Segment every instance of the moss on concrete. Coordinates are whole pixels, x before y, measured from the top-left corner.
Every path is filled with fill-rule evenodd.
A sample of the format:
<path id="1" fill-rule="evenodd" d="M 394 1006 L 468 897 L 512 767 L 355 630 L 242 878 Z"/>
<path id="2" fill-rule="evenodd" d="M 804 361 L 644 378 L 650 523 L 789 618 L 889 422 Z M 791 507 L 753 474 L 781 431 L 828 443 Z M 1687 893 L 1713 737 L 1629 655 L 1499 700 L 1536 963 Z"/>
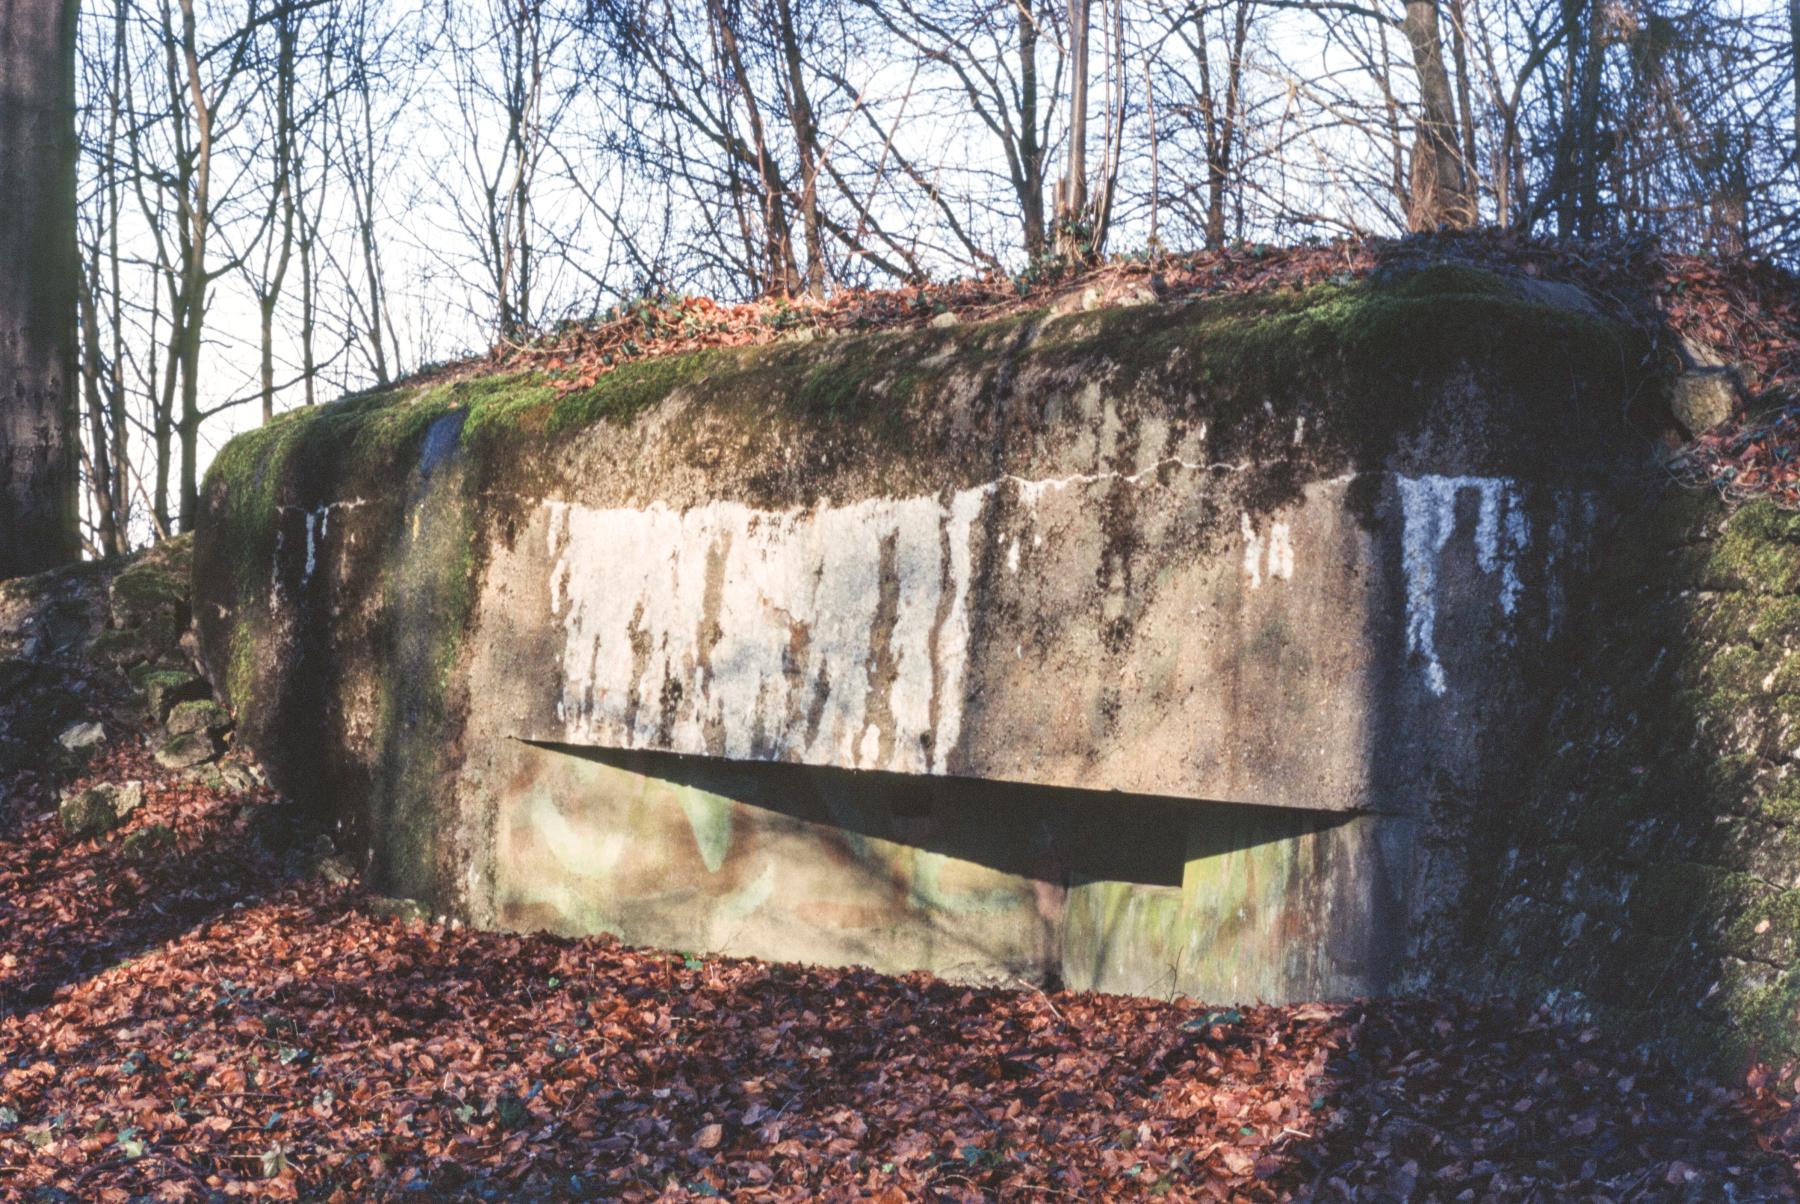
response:
<path id="1" fill-rule="evenodd" d="M 1506 867 L 1482 889 L 1472 936 L 1487 986 L 1529 990 L 1603 1017 L 1620 1030 L 1730 1072 L 1755 1059 L 1781 1066 L 1800 1059 L 1800 801 L 1800 777 L 1791 767 L 1800 743 L 1800 672 L 1791 649 L 1800 648 L 1800 517 L 1757 503 L 1732 512 L 1710 494 L 1670 493 L 1624 523 L 1593 586 L 1581 649 L 1571 649 L 1575 667 L 1525 803 L 1487 834 L 1491 854 L 1477 857 Z"/>
<path id="2" fill-rule="evenodd" d="M 626 362 L 582 388 L 540 371 L 505 373 L 365 394 L 285 415 L 226 446 L 208 478 L 227 501 L 222 519 L 250 563 L 267 564 L 274 540 L 272 516 L 280 502 L 298 503 L 296 458 L 325 464 L 332 479 L 366 479 L 409 462 L 430 424 L 453 409 L 467 411 L 460 441 L 471 452 L 499 454 L 508 445 L 533 446 L 601 424 L 626 425 L 680 389 L 713 414 L 736 413 L 752 436 L 783 420 L 855 424 L 894 456 L 906 456 L 913 420 L 949 387 L 996 395 L 1026 371 L 1096 380 L 1118 398 L 1156 393 L 1188 396 L 1227 454 L 1249 446 L 1273 418 L 1290 434 L 1294 414 L 1323 407 L 1314 456 L 1368 456 L 1420 421 L 1442 379 L 1472 362 L 1528 395 L 1549 397 L 1545 429 L 1565 419 L 1571 385 L 1627 390 L 1638 350 L 1622 326 L 1530 299 L 1491 271 L 1442 264 L 1407 275 L 1163 306 L 1139 306 L 1054 317 L 1036 311 L 947 329 L 862 334 Z"/>

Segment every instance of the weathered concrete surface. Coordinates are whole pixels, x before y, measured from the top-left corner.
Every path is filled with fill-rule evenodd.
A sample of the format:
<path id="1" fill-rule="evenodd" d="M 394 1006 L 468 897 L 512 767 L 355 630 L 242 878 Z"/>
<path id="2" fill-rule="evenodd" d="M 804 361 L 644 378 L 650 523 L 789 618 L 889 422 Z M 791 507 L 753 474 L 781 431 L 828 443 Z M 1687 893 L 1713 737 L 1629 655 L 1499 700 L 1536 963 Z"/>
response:
<path id="1" fill-rule="evenodd" d="M 1734 511 L 1712 494 L 1677 491 L 1640 511 L 1610 540 L 1589 599 L 1575 617 L 1584 631 L 1517 806 L 1476 829 L 1481 862 L 1469 900 L 1479 971 L 1469 985 L 1528 994 L 1628 1035 L 1701 1057 L 1734 1079 L 1750 1065 L 1791 1066 L 1800 1055 L 1800 518 L 1762 501 Z"/>
<path id="2" fill-rule="evenodd" d="M 1511 790 L 1572 591 L 1634 441 L 1617 420 L 1627 354 L 1607 327 L 1456 282 L 1446 291 L 1406 284 L 1280 301 L 1277 315 L 1162 309 L 843 340 L 620 370 L 607 395 L 573 404 L 531 378 L 450 386 L 393 399 L 359 399 L 233 444 L 210 481 L 197 572 L 202 648 L 285 787 L 332 808 L 382 884 L 485 924 L 607 931 L 680 947 L 1233 998 L 1349 995 L 1419 979 L 1435 958 L 1469 869 L 1461 846 L 1477 806 Z M 1272 320 L 1297 339 L 1288 368 L 1255 351 Z M 1387 331 L 1378 358 L 1362 321 Z"/>
<path id="3" fill-rule="evenodd" d="M 772 959 L 935 967 L 943 973 L 1066 982 L 1109 990 L 1201 993 L 1230 998 L 1350 995 L 1381 981 L 1394 952 L 1382 938 L 1398 925 L 1398 883 L 1380 881 L 1380 852 L 1366 847 L 1378 821 L 1245 806 L 1196 806 L 1179 800 L 978 782 L 576 749 L 519 747 L 497 838 L 494 918 L 506 927 L 629 933 L 635 939 L 676 948 L 728 949 Z M 1333 915 L 1353 897 L 1369 901 L 1355 916 Z"/>
<path id="4" fill-rule="evenodd" d="M 1106 789 L 1324 810 L 1394 809 L 1424 766 L 1370 757 L 1375 743 L 1461 781 L 1481 772 L 1471 719 L 1494 704 L 1513 673 L 1493 674 L 1496 650 L 1539 648 L 1562 612 L 1563 572 L 1584 558 L 1596 518 L 1596 496 L 1573 486 L 1537 488 L 1503 477 L 1385 474 L 1308 482 L 1294 500 L 1254 514 L 1233 476 L 1244 467 L 1171 460 L 1138 472 L 1001 480 L 943 494 L 768 511 L 733 502 L 596 508 L 554 499 L 525 514 L 510 545 L 493 550 L 483 615 L 504 616 L 477 640 L 476 673 L 492 673 L 524 738 L 593 746 Z M 1375 500 L 1373 525 L 1348 502 L 1356 484 Z M 549 645 L 556 673 L 537 672 Z"/>

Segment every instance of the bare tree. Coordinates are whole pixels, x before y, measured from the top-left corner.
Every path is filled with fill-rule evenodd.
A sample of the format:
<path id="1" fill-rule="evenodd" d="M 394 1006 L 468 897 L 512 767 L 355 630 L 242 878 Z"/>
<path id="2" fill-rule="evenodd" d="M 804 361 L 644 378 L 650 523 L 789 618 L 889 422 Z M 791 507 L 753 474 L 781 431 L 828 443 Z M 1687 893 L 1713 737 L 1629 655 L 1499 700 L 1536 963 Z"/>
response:
<path id="1" fill-rule="evenodd" d="M 967 113 L 987 135 L 1002 166 L 1018 245 L 1029 261 L 1051 250 L 1052 223 L 1047 213 L 1049 162 L 1062 104 L 1062 90 L 1066 68 L 1062 20 L 1054 0 L 993 0 L 979 4 L 932 4 L 927 0 L 859 0 L 922 66 L 939 65 L 948 73 L 945 102 L 953 113 Z M 985 246 L 962 212 L 982 202 L 967 190 L 944 184 L 942 165 L 915 162 L 888 132 L 883 141 L 910 180 L 921 189 L 952 236 L 974 262 L 986 267 L 998 262 L 995 249 Z"/>
<path id="2" fill-rule="evenodd" d="M 1204 187 L 1201 222 L 1205 246 L 1217 249 L 1227 242 L 1228 206 L 1240 183 L 1245 111 L 1245 66 L 1257 0 L 1231 0 L 1221 5 L 1181 5 L 1163 10 L 1168 23 L 1168 37 L 1184 49 L 1186 60 L 1167 73 L 1181 100 L 1173 115 L 1197 130 L 1202 171 L 1199 180 L 1186 179 L 1186 187 Z"/>

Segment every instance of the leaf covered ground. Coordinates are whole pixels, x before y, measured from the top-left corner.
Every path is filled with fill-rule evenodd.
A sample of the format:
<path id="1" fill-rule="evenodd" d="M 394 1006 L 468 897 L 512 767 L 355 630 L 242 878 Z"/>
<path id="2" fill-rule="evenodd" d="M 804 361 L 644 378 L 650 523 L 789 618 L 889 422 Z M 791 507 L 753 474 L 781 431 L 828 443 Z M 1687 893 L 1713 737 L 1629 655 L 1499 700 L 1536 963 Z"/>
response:
<path id="1" fill-rule="evenodd" d="M 972 988 L 929 978 L 786 966 L 374 918 L 371 896 L 309 875 L 291 846 L 292 816 L 266 791 L 233 796 L 159 770 L 126 735 L 76 781 L 144 780 L 147 802 L 117 833 L 75 842 L 61 834 L 50 780 L 28 772 L 9 779 L 0 830 L 0 1197 L 31 1200 L 213 1199 L 942 1199 L 1713 1200 L 1790 1198 L 1800 1141 L 1774 1083 L 1728 1089 L 1666 1069 L 1589 1031 L 1505 1008 L 1436 999 L 1344 1006 L 1210 1008 L 1195 1002 Z"/>

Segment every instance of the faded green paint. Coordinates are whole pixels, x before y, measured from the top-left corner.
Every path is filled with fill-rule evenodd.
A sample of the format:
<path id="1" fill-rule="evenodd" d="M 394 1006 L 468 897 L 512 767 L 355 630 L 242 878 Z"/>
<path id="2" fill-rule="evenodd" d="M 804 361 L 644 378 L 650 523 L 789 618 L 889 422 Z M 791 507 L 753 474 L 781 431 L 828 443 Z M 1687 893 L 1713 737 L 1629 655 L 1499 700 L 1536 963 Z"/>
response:
<path id="1" fill-rule="evenodd" d="M 694 842 L 708 871 L 715 873 L 719 871 L 730 849 L 733 812 L 730 800 L 709 792 L 690 787 L 675 787 L 674 792 L 692 830 Z"/>
<path id="2" fill-rule="evenodd" d="M 1333 933 L 1332 901 L 1362 898 L 1379 889 L 1377 864 L 1356 854 L 1374 855 L 1368 816 L 1344 822 L 1274 810 L 1193 806 L 1185 824 L 1188 853 L 1179 888 L 1102 881 L 1082 883 L 1072 890 L 1063 971 L 1067 981 L 1106 990 L 1189 995 L 1218 1001 L 1352 995 L 1375 967 L 1359 956 L 1345 957 L 1345 936 L 1378 939 L 1378 932 Z"/>
<path id="3" fill-rule="evenodd" d="M 1024 880 L 1008 876 L 984 873 L 980 866 L 927 850 L 904 849 L 904 858 L 908 862 L 909 902 L 916 908 L 960 916 L 978 913 L 995 914 L 1030 906 L 1031 892 Z"/>
<path id="4" fill-rule="evenodd" d="M 1096 823 L 1094 803 L 1075 792 L 964 783 L 930 785 L 930 802 L 892 775 L 824 774 L 795 767 L 709 763 L 678 767 L 687 781 L 597 761 L 590 756 L 519 746 L 509 798 L 501 802 L 495 907 L 501 925 L 573 933 L 609 931 L 640 941 L 725 953 L 934 971 L 954 976 L 1064 982 L 1074 988 L 1240 1000 L 1372 990 L 1384 969 L 1376 965 L 1332 967 L 1320 949 L 1335 939 L 1324 898 L 1361 887 L 1369 869 L 1347 853 L 1336 821 L 1264 808 L 1135 802 L 1125 795 Z M 1106 860 L 1082 865 L 1155 867 L 1173 832 L 1178 850 L 1153 871 L 1164 883 L 1096 879 L 1047 850 L 1089 848 L 1102 830 L 1112 843 Z M 1324 851 L 1333 839 L 1343 845 L 1335 862 Z"/>

